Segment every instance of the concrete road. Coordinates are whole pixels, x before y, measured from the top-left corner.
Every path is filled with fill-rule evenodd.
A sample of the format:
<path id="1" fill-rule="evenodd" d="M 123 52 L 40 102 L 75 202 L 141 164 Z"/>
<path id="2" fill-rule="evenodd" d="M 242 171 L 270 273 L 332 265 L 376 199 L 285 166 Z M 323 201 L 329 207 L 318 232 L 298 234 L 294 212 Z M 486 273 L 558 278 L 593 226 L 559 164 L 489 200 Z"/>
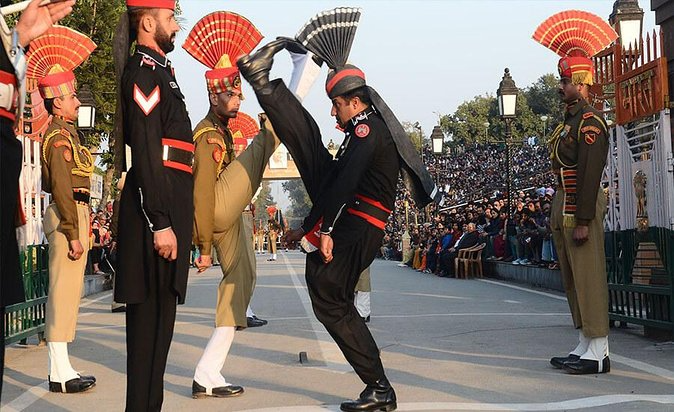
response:
<path id="1" fill-rule="evenodd" d="M 612 370 L 608 375 L 570 376 L 548 365 L 550 356 L 566 354 L 577 342 L 564 296 L 488 280 L 462 280 L 439 278 L 397 266 L 395 262 L 376 260 L 372 269 L 372 320 L 369 325 L 382 351 L 383 362 L 399 396 L 399 411 L 513 410 L 674 411 L 674 344 L 658 343 L 642 338 L 640 328 L 614 329 L 610 337 Z M 194 369 L 212 329 L 216 287 L 220 279 L 218 266 L 191 278 L 186 305 L 180 307 L 165 380 L 164 411 L 338 411 L 340 401 L 357 396 L 363 386 L 312 312 L 304 281 L 304 256 L 298 252 L 280 253 L 278 262 L 266 262 L 266 255 L 258 258 L 258 284 L 252 306 L 260 317 L 270 320 L 267 326 L 238 332 L 223 372 L 228 381 L 246 387 L 243 396 L 230 399 L 191 399 L 191 385 Z M 1 411 L 29 411 L 123 411 L 125 391 L 125 353 L 124 314 L 110 314 L 110 292 L 85 299 L 81 309 L 77 339 L 70 347 L 74 368 L 98 378 L 98 385 L 90 392 L 73 395 L 47 393 L 47 355 L 45 346 L 12 346 L 7 349 L 7 365 Z M 307 351 L 309 362 L 301 365 L 297 354 Z"/>

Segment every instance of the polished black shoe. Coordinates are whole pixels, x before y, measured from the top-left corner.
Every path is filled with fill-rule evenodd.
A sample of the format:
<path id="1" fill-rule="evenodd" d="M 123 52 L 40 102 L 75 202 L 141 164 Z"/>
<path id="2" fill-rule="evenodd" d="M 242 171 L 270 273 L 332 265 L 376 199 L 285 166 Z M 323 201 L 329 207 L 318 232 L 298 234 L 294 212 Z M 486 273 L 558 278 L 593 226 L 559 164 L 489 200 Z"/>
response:
<path id="1" fill-rule="evenodd" d="M 202 386 L 195 381 L 193 381 L 192 388 L 192 397 L 195 399 L 207 397 L 214 397 L 221 398 L 232 397 L 240 395 L 244 393 L 244 388 L 240 386 L 232 385 L 221 387 L 214 388 L 211 390 L 211 394 L 208 394 L 206 388 Z"/>
<path id="2" fill-rule="evenodd" d="M 370 315 L 366 316 L 368 317 L 362 317 L 362 319 L 363 319 L 365 323 L 369 323 L 370 321 Z"/>
<path id="3" fill-rule="evenodd" d="M 242 76 L 249 82 L 255 91 L 259 91 L 265 88 L 269 83 L 269 75 L 273 62 L 273 57 L 280 51 L 285 48 L 287 40 L 283 39 L 277 39 L 264 46 L 252 55 L 245 55 L 238 59 L 237 64 Z"/>
<path id="4" fill-rule="evenodd" d="M 395 393 L 392 387 L 385 377 L 372 385 L 367 385 L 364 391 L 360 393 L 359 399 L 342 402 L 340 406 L 340 411 L 351 412 L 376 411 L 384 411 L 388 412 L 396 410 L 397 406 L 397 402 Z"/>
<path id="5" fill-rule="evenodd" d="M 91 381 L 95 383 L 97 381 L 95 377 L 96 376 L 90 375 L 83 375 L 78 373 L 78 375 L 81 379 Z"/>
<path id="6" fill-rule="evenodd" d="M 89 380 L 79 377 L 70 380 L 64 383 L 58 382 L 53 382 L 49 379 L 49 392 L 66 393 L 78 393 L 87 391 L 95 386 L 95 381 Z"/>
<path id="7" fill-rule="evenodd" d="M 126 307 L 124 304 L 123 306 L 119 306 L 111 309 L 111 312 L 114 313 L 121 313 L 126 312 Z"/>
<path id="8" fill-rule="evenodd" d="M 573 361 L 567 362 L 563 364 L 563 369 L 567 372 L 571 374 L 575 374 L 579 375 L 586 374 L 593 374 L 606 373 L 610 371 L 610 361 L 609 357 L 605 357 L 601 362 L 597 361 L 584 359 L 580 359 Z"/>
<path id="9" fill-rule="evenodd" d="M 268 321 L 263 319 L 258 318 L 256 315 L 254 315 L 250 317 L 247 317 L 247 326 L 250 327 L 258 327 L 263 326 L 268 324 Z"/>
<path id="10" fill-rule="evenodd" d="M 581 358 L 579 356 L 575 354 L 569 354 L 568 356 L 564 357 L 552 357 L 550 360 L 550 364 L 554 367 L 558 369 L 562 368 L 564 363 L 571 361 L 575 361 Z"/>

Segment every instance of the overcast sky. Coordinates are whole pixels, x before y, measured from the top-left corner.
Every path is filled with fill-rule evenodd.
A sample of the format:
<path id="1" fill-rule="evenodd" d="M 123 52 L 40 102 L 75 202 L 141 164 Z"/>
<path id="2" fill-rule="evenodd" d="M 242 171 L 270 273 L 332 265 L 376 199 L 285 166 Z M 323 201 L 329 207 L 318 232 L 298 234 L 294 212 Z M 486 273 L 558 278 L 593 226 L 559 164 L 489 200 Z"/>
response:
<path id="1" fill-rule="evenodd" d="M 204 75 L 206 68 L 189 56 L 181 47 L 187 33 L 200 18 L 213 11 L 226 10 L 238 13 L 252 21 L 265 37 L 261 45 L 280 35 L 293 37 L 306 21 L 321 11 L 340 6 L 359 7 L 363 9 L 350 60 L 365 72 L 368 84 L 376 89 L 402 121 L 419 122 L 427 136 L 438 121 L 438 114 L 452 113 L 460 103 L 483 93 L 495 93 L 505 67 L 509 67 L 518 86 L 525 88 L 545 73 L 556 72 L 557 55 L 530 39 L 537 25 L 556 12 L 573 8 L 589 11 L 607 19 L 612 10 L 613 0 L 446 0 L 442 1 L 362 0 L 349 1 L 281 0 L 245 0 L 241 1 L 181 0 L 185 30 L 178 34 L 176 50 L 168 56 L 174 63 L 178 80 L 185 95 L 193 124 L 197 123 L 208 111 Z M 335 122 L 330 116 L 330 103 L 323 90 L 327 71 L 326 67 L 305 101 L 305 105 L 321 127 L 324 140 L 342 141 L 342 135 L 334 128 Z M 276 59 L 272 76 L 288 79 L 292 68 L 285 52 Z M 241 110 L 252 115 L 261 111 L 253 92 L 244 80 L 245 99 Z M 645 27 L 653 29 L 655 19 L 648 0 L 641 0 L 640 4 L 645 12 Z"/>

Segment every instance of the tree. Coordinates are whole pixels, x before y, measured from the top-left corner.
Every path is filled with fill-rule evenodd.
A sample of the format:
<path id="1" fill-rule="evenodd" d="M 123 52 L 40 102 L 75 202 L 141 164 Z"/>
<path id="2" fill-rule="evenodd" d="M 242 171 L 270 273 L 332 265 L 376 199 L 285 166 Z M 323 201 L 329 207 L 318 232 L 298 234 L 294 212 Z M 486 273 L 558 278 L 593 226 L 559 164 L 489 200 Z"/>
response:
<path id="1" fill-rule="evenodd" d="M 257 216 L 266 216 L 266 208 L 271 205 L 276 204 L 271 193 L 271 189 L 269 181 L 263 181 L 260 186 L 260 190 L 256 199 L 254 203 Z"/>
<path id="2" fill-rule="evenodd" d="M 410 140 L 418 152 L 421 152 L 422 142 L 425 142 L 427 140 L 421 129 L 417 128 L 417 124 L 407 121 L 403 121 L 401 124 L 404 130 L 407 134 L 409 136 Z"/>
<path id="3" fill-rule="evenodd" d="M 86 145 L 90 147 L 100 147 L 102 142 L 107 142 L 110 148 L 112 141 L 113 118 L 115 112 L 117 87 L 112 59 L 112 41 L 117 22 L 121 14 L 127 10 L 124 1 L 96 0 L 80 0 L 69 17 L 64 19 L 60 24 L 74 29 L 88 36 L 97 44 L 97 48 L 83 65 L 78 68 L 75 72 L 79 85 L 88 85 L 94 97 L 96 109 L 95 129 L 87 133 Z M 109 199 L 112 187 L 114 171 L 110 149 L 100 157 L 105 170 L 102 205 Z"/>
<path id="4" fill-rule="evenodd" d="M 472 100 L 463 102 L 452 115 L 443 115 L 440 121 L 443 132 L 452 137 L 453 142 L 457 144 L 464 145 L 476 142 L 484 141 L 489 138 L 489 126 L 485 127 L 486 123 L 494 124 L 494 108 L 496 108 L 496 99 L 490 95 L 477 96 Z"/>
<path id="5" fill-rule="evenodd" d="M 524 92 L 533 113 L 539 117 L 545 115 L 549 117 L 547 121 L 548 124 L 555 124 L 560 123 L 563 119 L 564 108 L 558 93 L 558 86 L 559 80 L 554 74 L 549 73 L 542 76 Z"/>
<path id="6" fill-rule="evenodd" d="M 303 218 L 307 216 L 311 209 L 312 203 L 302 181 L 299 179 L 287 180 L 281 185 L 287 194 L 291 202 L 290 208 L 285 215 L 289 218 Z"/>

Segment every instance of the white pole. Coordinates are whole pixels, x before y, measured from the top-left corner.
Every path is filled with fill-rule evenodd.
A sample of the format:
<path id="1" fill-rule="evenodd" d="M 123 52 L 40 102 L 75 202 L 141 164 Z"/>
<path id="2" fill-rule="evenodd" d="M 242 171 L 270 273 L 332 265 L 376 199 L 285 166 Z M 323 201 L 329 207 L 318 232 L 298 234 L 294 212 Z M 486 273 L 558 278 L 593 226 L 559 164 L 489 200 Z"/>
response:
<path id="1" fill-rule="evenodd" d="M 25 0 L 25 1 L 0 8 L 0 14 L 4 16 L 21 12 L 26 9 L 32 0 Z M 49 5 L 53 0 L 44 0 L 41 2 L 41 6 Z"/>

